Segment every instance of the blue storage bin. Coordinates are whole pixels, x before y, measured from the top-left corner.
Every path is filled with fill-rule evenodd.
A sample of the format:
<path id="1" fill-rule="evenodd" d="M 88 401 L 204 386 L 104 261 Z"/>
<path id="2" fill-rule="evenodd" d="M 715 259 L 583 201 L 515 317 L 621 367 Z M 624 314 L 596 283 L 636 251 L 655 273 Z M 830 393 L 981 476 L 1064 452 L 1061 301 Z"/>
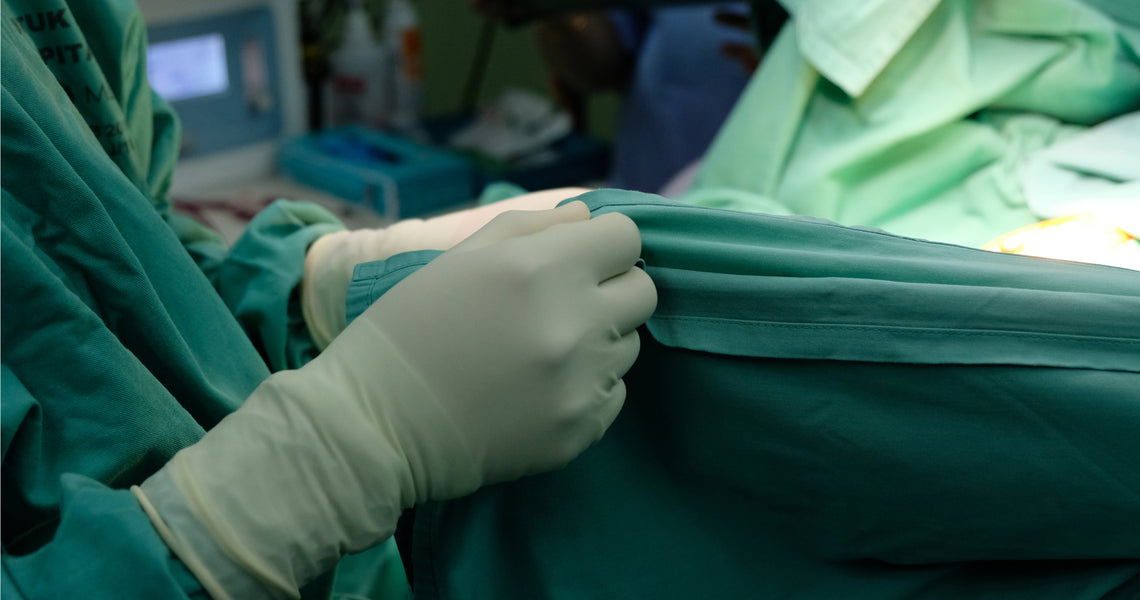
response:
<path id="1" fill-rule="evenodd" d="M 363 127 L 349 126 L 317 132 L 284 143 L 279 151 L 278 162 L 280 170 L 299 182 L 325 191 L 349 201 L 365 204 L 387 218 L 394 220 L 437 212 L 475 199 L 480 178 L 475 168 L 467 159 L 443 150 Z"/>

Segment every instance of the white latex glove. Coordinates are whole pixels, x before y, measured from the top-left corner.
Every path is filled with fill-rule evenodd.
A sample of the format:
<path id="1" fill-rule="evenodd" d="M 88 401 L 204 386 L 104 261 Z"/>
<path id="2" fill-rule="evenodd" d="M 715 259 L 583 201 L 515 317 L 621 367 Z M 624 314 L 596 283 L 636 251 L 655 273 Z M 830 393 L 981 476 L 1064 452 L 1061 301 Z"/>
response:
<path id="1" fill-rule="evenodd" d="M 417 250 L 447 250 L 477 231 L 498 215 L 513 210 L 546 210 L 554 208 L 562 201 L 587 192 L 586 188 L 559 188 L 527 194 L 492 204 L 455 212 L 429 219 L 406 219 L 385 228 L 342 231 L 320 237 L 309 248 L 306 258 L 301 297 L 302 311 L 309 330 L 318 347 L 323 350 L 346 327 L 345 296 L 356 264 L 386 259 L 399 253 Z"/>
<path id="2" fill-rule="evenodd" d="M 590 220 L 587 206 L 577 201 L 551 211 L 506 213 L 396 286 L 373 305 L 308 366 L 271 375 L 239 409 L 134 491 L 165 541 L 217 599 L 297 595 L 297 587 L 331 568 L 343 554 L 362 550 L 390 536 L 402 510 L 420 501 L 458 497 L 487 484 L 561 467 L 599 439 L 618 413 L 626 396 L 622 378 L 640 351 L 636 329 L 655 309 L 656 292 L 646 273 L 633 267 L 641 247 L 636 226 L 623 215 L 609 214 Z"/>

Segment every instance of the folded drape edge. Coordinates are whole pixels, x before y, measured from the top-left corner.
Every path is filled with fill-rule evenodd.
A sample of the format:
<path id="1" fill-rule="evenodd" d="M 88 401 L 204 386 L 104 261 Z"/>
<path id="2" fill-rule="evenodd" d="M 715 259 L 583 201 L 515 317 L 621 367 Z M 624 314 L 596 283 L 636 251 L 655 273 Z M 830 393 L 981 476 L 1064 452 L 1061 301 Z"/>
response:
<path id="1" fill-rule="evenodd" d="M 849 361 L 924 365 L 950 364 L 965 365 L 1010 365 L 1121 371 L 1140 373 L 1140 338 L 1116 338 L 1030 332 L 900 327 L 881 325 L 852 325 L 750 321 L 704 317 L 671 316 L 657 314 L 646 324 L 655 341 L 671 347 L 752 358 Z"/>

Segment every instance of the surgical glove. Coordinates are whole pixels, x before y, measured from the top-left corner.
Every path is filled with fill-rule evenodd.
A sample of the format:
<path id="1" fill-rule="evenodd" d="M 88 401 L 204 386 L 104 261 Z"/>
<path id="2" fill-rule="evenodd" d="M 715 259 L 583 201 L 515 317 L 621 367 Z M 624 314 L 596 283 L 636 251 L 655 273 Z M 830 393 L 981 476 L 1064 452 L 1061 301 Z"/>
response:
<path id="1" fill-rule="evenodd" d="M 429 219 L 406 219 L 385 228 L 342 231 L 322 236 L 311 245 L 307 253 L 301 291 L 302 312 L 314 342 L 322 350 L 346 327 L 345 296 L 356 264 L 386 259 L 396 254 L 417 250 L 447 250 L 478 230 L 498 215 L 511 210 L 538 210 L 551 209 L 564 200 L 588 191 L 584 188 L 559 188 L 524 195 L 488 205 L 447 214 Z"/>
<path id="2" fill-rule="evenodd" d="M 623 215 L 609 214 L 590 220 L 586 205 L 576 201 L 551 211 L 506 213 L 393 288 L 357 319 L 309 366 L 271 375 L 238 410 L 206 434 L 200 442 L 182 451 L 135 492 L 163 539 L 215 597 L 297 596 L 297 587 L 331 568 L 343 554 L 365 549 L 390 535 L 402 510 L 424 500 L 454 498 L 488 484 L 560 467 L 598 440 L 619 412 L 626 393 L 621 378 L 635 360 L 640 344 L 635 330 L 655 309 L 656 292 L 646 273 L 633 267 L 641 247 L 636 226 Z"/>

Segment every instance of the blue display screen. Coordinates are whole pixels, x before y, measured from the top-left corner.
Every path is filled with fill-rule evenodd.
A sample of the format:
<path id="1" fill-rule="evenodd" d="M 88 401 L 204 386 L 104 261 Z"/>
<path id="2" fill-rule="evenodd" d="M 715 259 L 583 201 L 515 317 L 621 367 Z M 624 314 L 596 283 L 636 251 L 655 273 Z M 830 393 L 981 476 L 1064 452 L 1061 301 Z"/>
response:
<path id="1" fill-rule="evenodd" d="M 274 14 L 267 5 L 254 8 L 206 15 L 199 19 L 181 19 L 148 27 L 147 75 L 154 91 L 169 102 L 183 124 L 181 157 L 189 158 L 208 155 L 278 138 L 283 130 L 283 105 L 300 99 L 282 97 L 279 85 L 279 49 L 276 43 Z M 288 61 L 299 60 L 299 56 L 289 56 Z M 213 1 L 200 4 L 221 5 Z M 193 5 L 197 0 L 184 0 Z"/>
<path id="2" fill-rule="evenodd" d="M 219 32 L 150 44 L 147 53 L 147 73 L 152 88 L 166 100 L 172 102 L 186 99 L 219 94 L 228 90 L 229 82 L 224 37 Z"/>

